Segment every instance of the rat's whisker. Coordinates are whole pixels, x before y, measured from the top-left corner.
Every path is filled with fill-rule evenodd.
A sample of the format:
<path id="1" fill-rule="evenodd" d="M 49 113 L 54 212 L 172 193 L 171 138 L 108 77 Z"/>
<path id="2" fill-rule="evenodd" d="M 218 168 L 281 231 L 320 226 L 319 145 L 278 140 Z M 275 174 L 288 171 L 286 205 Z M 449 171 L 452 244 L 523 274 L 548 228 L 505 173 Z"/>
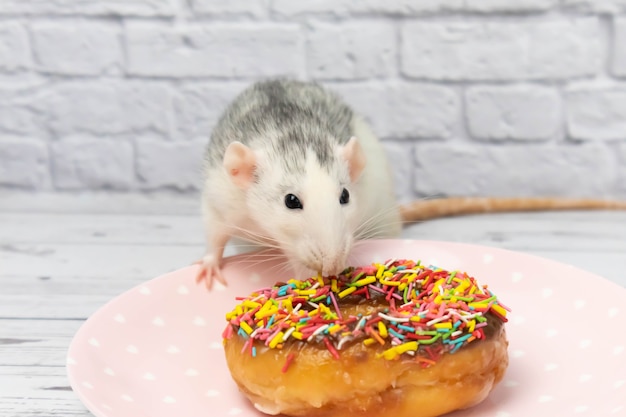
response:
<path id="1" fill-rule="evenodd" d="M 357 240 L 374 237 L 391 237 L 396 233 L 390 233 L 389 229 L 394 230 L 398 228 L 395 227 L 402 224 L 401 220 L 395 221 L 389 221 L 389 220 L 382 222 L 381 219 L 388 218 L 388 214 L 397 210 L 397 205 L 386 210 L 380 212 L 363 221 L 356 229 L 355 236 Z"/>
<path id="2" fill-rule="evenodd" d="M 378 212 L 372 216 L 364 220 L 356 229 L 356 234 L 360 233 L 361 230 L 366 229 L 372 224 L 378 222 L 382 218 L 387 217 L 391 213 L 397 212 L 399 209 L 399 205 L 395 205 L 384 210 Z"/>

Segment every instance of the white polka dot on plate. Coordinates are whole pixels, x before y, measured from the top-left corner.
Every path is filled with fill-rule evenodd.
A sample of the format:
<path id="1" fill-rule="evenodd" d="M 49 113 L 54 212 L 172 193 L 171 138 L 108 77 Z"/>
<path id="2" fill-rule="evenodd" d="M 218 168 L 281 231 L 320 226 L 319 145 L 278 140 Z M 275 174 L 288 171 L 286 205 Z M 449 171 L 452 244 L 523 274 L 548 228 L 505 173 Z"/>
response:
<path id="1" fill-rule="evenodd" d="M 208 397 L 216 397 L 220 395 L 220 392 L 216 390 L 212 389 L 211 389 L 207 391 L 205 395 Z"/>
<path id="2" fill-rule="evenodd" d="M 69 365 L 75 365 L 78 363 L 71 357 L 67 357 L 66 360 L 66 364 Z"/>
<path id="3" fill-rule="evenodd" d="M 112 407 L 107 404 L 101 404 L 101 407 L 106 410 L 108 411 L 112 411 L 113 410 Z"/>
<path id="4" fill-rule="evenodd" d="M 624 385 L 626 381 L 624 380 L 617 380 L 613 385 L 614 388 L 616 389 L 620 388 Z"/>
<path id="5" fill-rule="evenodd" d="M 556 336 L 558 334 L 558 330 L 554 329 L 550 329 L 546 330 L 546 337 L 550 338 Z"/>
<path id="6" fill-rule="evenodd" d="M 519 314 L 515 314 L 511 319 L 511 323 L 514 325 L 521 325 L 525 323 L 526 321 L 525 317 Z"/>
<path id="7" fill-rule="evenodd" d="M 613 318 L 617 316 L 619 312 L 619 308 L 615 307 L 613 307 L 608 310 L 608 316 L 609 318 Z"/>
<path id="8" fill-rule="evenodd" d="M 145 373 L 143 376 L 143 378 L 146 380 L 153 381 L 157 378 L 151 373 Z"/>
<path id="9" fill-rule="evenodd" d="M 91 383 L 87 381 L 83 381 L 82 384 L 85 388 L 90 389 L 94 389 L 94 387 Z"/>
<path id="10" fill-rule="evenodd" d="M 252 273 L 249 278 L 250 282 L 255 283 L 257 283 L 261 281 L 261 279 L 260 275 L 256 273 Z"/>
<path id="11" fill-rule="evenodd" d="M 122 394 L 120 398 L 125 401 L 129 402 L 133 402 L 135 400 L 132 397 L 126 394 Z"/>
<path id="12" fill-rule="evenodd" d="M 579 310 L 586 306 L 586 300 L 579 299 L 581 300 L 575 300 L 574 305 L 575 309 Z"/>
<path id="13" fill-rule="evenodd" d="M 514 358 L 520 358 L 524 356 L 525 356 L 525 352 L 522 350 L 517 349 L 519 350 L 514 350 L 511 352 L 511 356 Z"/>
<path id="14" fill-rule="evenodd" d="M 184 285 L 180 285 L 177 290 L 178 294 L 183 295 L 185 295 L 189 294 L 189 289 Z"/>
<path id="15" fill-rule="evenodd" d="M 579 405 L 574 408 L 574 412 L 577 413 L 583 413 L 587 411 L 588 411 L 589 407 L 584 405 Z"/>
<path id="16" fill-rule="evenodd" d="M 172 354 L 177 354 L 181 352 L 179 348 L 178 347 L 174 345 L 170 345 L 167 349 L 166 352 Z"/>
<path id="17" fill-rule="evenodd" d="M 115 372 L 110 368 L 108 367 L 103 370 L 104 373 L 110 376 L 115 376 Z"/>
<path id="18" fill-rule="evenodd" d="M 621 355 L 624 351 L 624 346 L 620 346 L 622 345 L 618 346 L 615 346 L 613 349 L 613 354 L 616 355 Z"/>
<path id="19" fill-rule="evenodd" d="M 126 349 L 126 351 L 132 354 L 137 354 L 139 352 L 138 348 L 134 345 L 128 345 Z"/>
<path id="20" fill-rule="evenodd" d="M 176 403 L 176 399 L 170 396 L 167 396 L 163 398 L 163 402 L 169 404 L 171 404 Z"/>
<path id="21" fill-rule="evenodd" d="M 143 286 L 139 289 L 140 294 L 145 295 L 150 295 L 152 292 L 149 287 Z"/>
<path id="22" fill-rule="evenodd" d="M 126 321 L 125 316 L 119 313 L 114 317 L 114 320 L 119 323 L 125 323 Z"/>
<path id="23" fill-rule="evenodd" d="M 198 316 L 194 318 L 193 323 L 196 326 L 204 326 L 206 325 L 206 321 L 201 317 Z"/>
<path id="24" fill-rule="evenodd" d="M 485 264 L 489 264 L 493 262 L 494 258 L 493 254 L 487 253 L 483 255 L 483 261 Z"/>
<path id="25" fill-rule="evenodd" d="M 233 408 L 227 413 L 230 415 L 238 415 L 242 413 L 244 411 L 238 408 Z"/>
<path id="26" fill-rule="evenodd" d="M 228 288 L 222 284 L 223 283 L 217 282 L 213 285 L 213 289 L 217 291 L 224 291 Z"/>
<path id="27" fill-rule="evenodd" d="M 100 347 L 100 344 L 98 340 L 92 337 L 88 341 L 89 344 L 94 347 Z"/>
<path id="28" fill-rule="evenodd" d="M 190 368 L 185 371 L 185 375 L 190 377 L 194 377 L 199 375 L 199 371 L 195 369 Z"/>
<path id="29" fill-rule="evenodd" d="M 223 344 L 219 342 L 212 342 L 209 346 L 210 349 L 221 349 L 223 348 Z"/>
<path id="30" fill-rule="evenodd" d="M 544 368 L 545 371 L 552 371 L 558 368 L 558 364 L 554 363 L 549 363 L 545 365 Z"/>
<path id="31" fill-rule="evenodd" d="M 523 278 L 523 274 L 520 272 L 514 272 L 513 274 L 512 272 L 511 278 L 512 282 L 516 283 L 521 281 Z"/>
<path id="32" fill-rule="evenodd" d="M 504 386 L 508 388 L 514 388 L 519 386 L 519 382 L 515 380 L 505 380 L 503 383 Z"/>
<path id="33" fill-rule="evenodd" d="M 509 417 L 512 415 L 508 412 L 504 411 L 499 411 L 496 413 L 496 417 Z"/>
<path id="34" fill-rule="evenodd" d="M 580 383 L 584 383 L 589 381 L 592 377 L 592 375 L 588 374 L 581 374 L 578 379 Z"/>
<path id="35" fill-rule="evenodd" d="M 588 339 L 584 339 L 579 342 L 579 348 L 584 349 L 588 348 L 592 343 L 592 341 Z"/>
<path id="36" fill-rule="evenodd" d="M 165 325 L 165 321 L 160 317 L 158 316 L 154 318 L 152 322 L 153 325 L 161 327 Z"/>
<path id="37" fill-rule="evenodd" d="M 543 298 L 548 298 L 553 295 L 553 290 L 550 288 L 544 288 L 543 290 L 542 288 L 541 294 Z"/>
<path id="38" fill-rule="evenodd" d="M 543 395 L 539 397 L 538 400 L 541 403 L 545 403 L 549 402 L 553 400 L 553 397 L 549 395 Z"/>
<path id="39" fill-rule="evenodd" d="M 611 414 L 617 414 L 623 410 L 624 408 L 624 406 L 619 406 L 611 410 Z"/>

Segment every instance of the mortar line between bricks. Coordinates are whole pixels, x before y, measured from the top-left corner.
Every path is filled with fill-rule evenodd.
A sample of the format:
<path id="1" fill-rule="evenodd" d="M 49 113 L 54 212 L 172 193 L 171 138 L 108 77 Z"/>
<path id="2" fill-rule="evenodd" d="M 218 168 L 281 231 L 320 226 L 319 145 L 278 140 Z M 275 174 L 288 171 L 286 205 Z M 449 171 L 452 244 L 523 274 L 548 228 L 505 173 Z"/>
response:
<path id="1" fill-rule="evenodd" d="M 395 72 L 392 76 L 397 79 L 401 78 L 402 74 L 402 58 L 403 44 L 402 29 L 404 22 L 400 19 L 395 19 L 393 23 L 395 23 L 394 26 L 395 31 L 394 35 L 395 41 Z"/>
<path id="2" fill-rule="evenodd" d="M 483 12 L 425 13 L 421 14 L 365 13 L 354 12 L 349 14 L 335 15 L 327 13 L 308 13 L 304 15 L 284 16 L 277 16 L 281 19 L 276 22 L 299 22 L 313 19 L 320 22 L 341 24 L 345 22 L 351 22 L 365 20 L 379 20 L 386 19 L 392 21 L 399 20 L 433 22 L 445 21 L 451 23 L 478 23 L 492 20 L 497 22 L 508 23 L 547 22 L 555 20 L 566 20 L 570 18 L 588 18 L 599 17 L 608 14 L 604 12 L 595 12 L 591 13 L 579 12 L 560 12 L 553 10 L 534 11 L 488 12 Z M 611 15 L 619 15 L 622 13 L 607 13 Z"/>
<path id="3" fill-rule="evenodd" d="M 561 5 L 561 10 L 556 6 L 550 9 L 540 10 L 481 11 L 471 10 L 420 12 L 408 13 L 372 12 L 352 12 L 339 14 L 331 12 L 307 12 L 302 14 L 284 15 L 277 12 L 267 4 L 267 14 L 263 17 L 244 12 L 221 12 L 215 13 L 196 11 L 191 7 L 188 9 L 192 18 L 201 21 L 213 22 L 217 21 L 234 22 L 239 21 L 243 17 L 251 21 L 261 21 L 265 20 L 278 23 L 287 22 L 295 22 L 312 18 L 323 19 L 334 23 L 357 19 L 375 18 L 423 20 L 454 19 L 464 20 L 468 18 L 477 20 L 497 18 L 506 20 L 542 18 L 571 17 L 613 16 L 625 14 L 626 10 L 612 12 L 608 11 L 593 11 L 577 10 Z M 0 22 L 20 20 L 26 19 L 31 20 L 60 21 L 65 20 L 98 20 L 105 21 L 109 19 L 123 18 L 141 21 L 168 22 L 175 20 L 177 13 L 148 15 L 144 14 L 124 12 L 116 13 L 80 12 L 64 13 L 47 12 L 35 13 L 19 12 L 13 13 L 0 11 Z"/>
<path id="4" fill-rule="evenodd" d="M 29 23 L 24 23 L 20 25 L 26 33 L 27 47 L 29 48 L 29 52 L 30 66 L 29 70 L 36 72 L 37 62 L 37 57 L 34 39 L 31 22 L 27 22 Z"/>
<path id="5" fill-rule="evenodd" d="M 611 78 L 615 78 L 615 75 L 613 69 L 615 54 L 613 53 L 616 49 L 617 40 L 615 39 L 616 35 L 616 30 L 615 25 L 616 23 L 615 16 L 604 16 L 601 21 L 605 27 L 605 34 L 606 38 L 605 42 L 606 46 L 605 54 L 605 67 L 606 75 Z"/>
<path id="6" fill-rule="evenodd" d="M 277 17 L 281 19 L 280 21 L 299 21 L 313 18 L 317 20 L 324 21 L 330 23 L 340 23 L 346 21 L 357 21 L 363 19 L 387 19 L 391 20 L 398 19 L 421 20 L 426 21 L 444 19 L 457 19 L 462 20 L 467 18 L 476 19 L 505 18 L 503 19 L 532 18 L 552 15 L 550 10 L 544 11 L 525 11 L 495 12 L 491 13 L 474 11 L 444 12 L 403 13 L 373 12 L 354 12 L 344 13 L 322 12 L 312 12 L 287 16 L 278 14 Z M 584 16 L 589 16 L 589 14 L 584 14 Z"/>
<path id="7" fill-rule="evenodd" d="M 465 85 L 461 85 L 456 91 L 458 95 L 459 103 L 459 124 L 460 132 L 461 139 L 467 142 L 472 142 L 478 140 L 471 134 L 471 130 L 469 126 L 469 117 L 467 109 L 467 91 L 468 87 Z"/>
<path id="8" fill-rule="evenodd" d="M 566 143 L 568 140 L 567 113 L 566 106 L 566 85 L 555 85 L 554 87 L 557 93 L 558 99 L 558 110 L 559 125 L 557 133 L 556 131 L 556 137 L 550 141 L 557 144 L 562 143 Z"/>
<path id="9" fill-rule="evenodd" d="M 120 51 L 120 62 L 121 66 L 120 70 L 121 74 L 121 78 L 125 78 L 127 74 L 128 64 L 127 38 L 126 29 L 126 23 L 124 18 L 120 17 L 117 22 L 117 26 L 119 30 L 118 38 Z"/>

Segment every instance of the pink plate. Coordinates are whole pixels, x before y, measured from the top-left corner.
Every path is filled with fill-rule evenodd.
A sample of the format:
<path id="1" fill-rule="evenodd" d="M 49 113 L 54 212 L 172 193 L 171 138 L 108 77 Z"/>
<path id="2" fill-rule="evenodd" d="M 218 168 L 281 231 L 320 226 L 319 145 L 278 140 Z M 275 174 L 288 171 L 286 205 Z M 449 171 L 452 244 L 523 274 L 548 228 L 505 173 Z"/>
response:
<path id="1" fill-rule="evenodd" d="M 471 409 L 450 414 L 455 417 L 468 416 L 523 417 L 560 416 L 626 416 L 626 290 L 600 277 L 566 265 L 528 255 L 492 248 L 454 243 L 405 240 L 383 240 L 364 243 L 352 254 L 351 264 L 360 265 L 395 257 L 415 259 L 450 270 L 462 269 L 485 283 L 513 310 L 508 325 L 510 364 L 504 379 L 483 403 Z M 146 282 L 109 302 L 84 323 L 72 341 L 67 358 L 69 378 L 73 389 L 96 417 L 235 416 L 248 417 L 261 416 L 238 391 L 228 372 L 222 350 L 221 333 L 225 325 L 224 315 L 235 303 L 234 298 L 281 279 L 277 261 L 255 259 L 254 254 L 228 258 L 224 271 L 230 286 L 209 292 L 194 283 L 195 267 L 187 267 Z"/>

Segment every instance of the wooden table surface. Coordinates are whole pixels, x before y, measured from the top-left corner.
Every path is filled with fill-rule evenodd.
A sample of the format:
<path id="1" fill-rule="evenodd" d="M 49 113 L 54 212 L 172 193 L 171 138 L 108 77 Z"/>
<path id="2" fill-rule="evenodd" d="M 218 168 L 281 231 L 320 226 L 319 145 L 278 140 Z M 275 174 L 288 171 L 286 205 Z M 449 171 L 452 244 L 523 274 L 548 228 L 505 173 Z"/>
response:
<path id="1" fill-rule="evenodd" d="M 85 319 L 111 299 L 141 282 L 189 264 L 200 257 L 204 249 L 198 205 L 194 199 L 172 196 L 168 197 L 91 195 L 85 196 L 36 196 L 0 193 L 0 416 L 91 416 L 70 388 L 65 369 L 66 352 L 73 336 Z M 626 287 L 626 212 L 556 212 L 550 213 L 515 213 L 474 216 L 436 220 L 410 226 L 404 230 L 403 238 L 457 241 L 503 248 L 533 254 L 586 269 Z"/>

